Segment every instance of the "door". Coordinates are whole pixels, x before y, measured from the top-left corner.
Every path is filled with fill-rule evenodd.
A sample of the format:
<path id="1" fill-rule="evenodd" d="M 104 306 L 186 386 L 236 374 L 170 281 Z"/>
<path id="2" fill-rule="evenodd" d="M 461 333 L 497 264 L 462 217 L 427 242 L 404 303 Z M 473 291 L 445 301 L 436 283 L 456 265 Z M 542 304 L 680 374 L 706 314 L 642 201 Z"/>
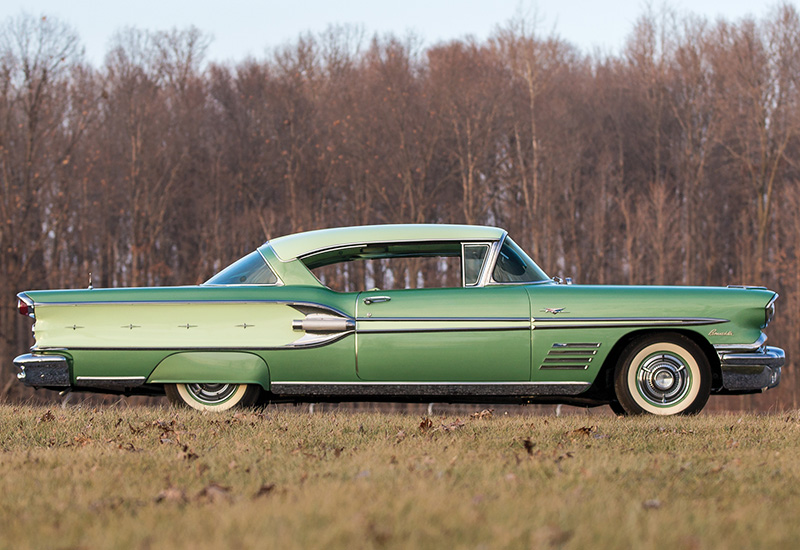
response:
<path id="1" fill-rule="evenodd" d="M 359 293 L 356 306 L 356 366 L 359 379 L 367 381 L 422 382 L 494 382 L 529 381 L 531 370 L 530 308 L 528 296 L 523 286 L 507 285 L 469 288 L 439 288 L 367 291 Z"/>

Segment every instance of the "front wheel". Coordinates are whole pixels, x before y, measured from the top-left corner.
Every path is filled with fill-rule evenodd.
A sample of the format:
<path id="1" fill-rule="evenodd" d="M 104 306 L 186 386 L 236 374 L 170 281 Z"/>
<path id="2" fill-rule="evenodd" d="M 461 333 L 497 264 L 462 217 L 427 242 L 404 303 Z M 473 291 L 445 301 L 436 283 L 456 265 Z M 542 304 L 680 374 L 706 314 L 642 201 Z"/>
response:
<path id="1" fill-rule="evenodd" d="M 210 383 L 196 383 L 194 384 L 167 384 L 164 389 L 168 399 L 175 406 L 187 406 L 198 410 L 213 411 L 223 411 L 238 407 L 245 407 L 254 406 L 262 393 L 258 385 Z"/>
<path id="2" fill-rule="evenodd" d="M 677 334 L 653 334 L 636 339 L 624 349 L 616 369 L 614 388 L 619 405 L 626 413 L 634 415 L 648 413 L 657 415 L 696 414 L 705 406 L 710 394 L 711 372 L 708 360 L 700 348 L 690 338 Z"/>

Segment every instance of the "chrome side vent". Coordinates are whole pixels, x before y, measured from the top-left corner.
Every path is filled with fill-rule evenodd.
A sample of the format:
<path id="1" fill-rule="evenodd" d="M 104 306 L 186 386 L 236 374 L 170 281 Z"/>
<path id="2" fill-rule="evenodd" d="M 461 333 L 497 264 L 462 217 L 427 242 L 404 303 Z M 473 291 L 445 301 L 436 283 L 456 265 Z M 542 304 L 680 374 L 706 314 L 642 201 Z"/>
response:
<path id="1" fill-rule="evenodd" d="M 584 370 L 588 369 L 600 346 L 600 343 L 554 343 L 548 353 L 540 367 L 541 370 Z"/>

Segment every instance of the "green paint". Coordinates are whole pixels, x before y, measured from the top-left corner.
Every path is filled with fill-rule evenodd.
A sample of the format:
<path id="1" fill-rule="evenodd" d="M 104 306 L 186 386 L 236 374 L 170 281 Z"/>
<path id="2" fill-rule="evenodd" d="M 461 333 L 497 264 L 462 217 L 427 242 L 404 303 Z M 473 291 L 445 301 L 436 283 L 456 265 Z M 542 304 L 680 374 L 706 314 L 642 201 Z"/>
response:
<path id="1" fill-rule="evenodd" d="M 147 383 L 213 383 L 258 384 L 268 391 L 270 382 L 269 370 L 263 359 L 254 353 L 228 352 L 185 352 L 171 355 L 159 363 L 148 379 Z"/>

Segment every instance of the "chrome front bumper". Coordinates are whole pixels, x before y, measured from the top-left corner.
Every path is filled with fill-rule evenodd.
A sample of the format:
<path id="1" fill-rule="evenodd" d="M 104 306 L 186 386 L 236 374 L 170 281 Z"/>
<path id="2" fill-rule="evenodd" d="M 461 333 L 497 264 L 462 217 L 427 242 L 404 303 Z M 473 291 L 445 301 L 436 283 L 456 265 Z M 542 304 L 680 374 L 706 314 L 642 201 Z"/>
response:
<path id="1" fill-rule="evenodd" d="M 68 361 L 65 357 L 58 355 L 25 354 L 14 358 L 14 364 L 21 370 L 17 375 L 19 380 L 27 386 L 36 387 L 70 387 L 70 377 Z"/>
<path id="2" fill-rule="evenodd" d="M 718 393 L 738 394 L 762 392 L 775 387 L 780 383 L 781 369 L 785 362 L 785 354 L 783 350 L 776 347 L 762 346 L 756 350 L 744 352 L 734 351 L 719 351 L 722 376 L 722 386 Z"/>

